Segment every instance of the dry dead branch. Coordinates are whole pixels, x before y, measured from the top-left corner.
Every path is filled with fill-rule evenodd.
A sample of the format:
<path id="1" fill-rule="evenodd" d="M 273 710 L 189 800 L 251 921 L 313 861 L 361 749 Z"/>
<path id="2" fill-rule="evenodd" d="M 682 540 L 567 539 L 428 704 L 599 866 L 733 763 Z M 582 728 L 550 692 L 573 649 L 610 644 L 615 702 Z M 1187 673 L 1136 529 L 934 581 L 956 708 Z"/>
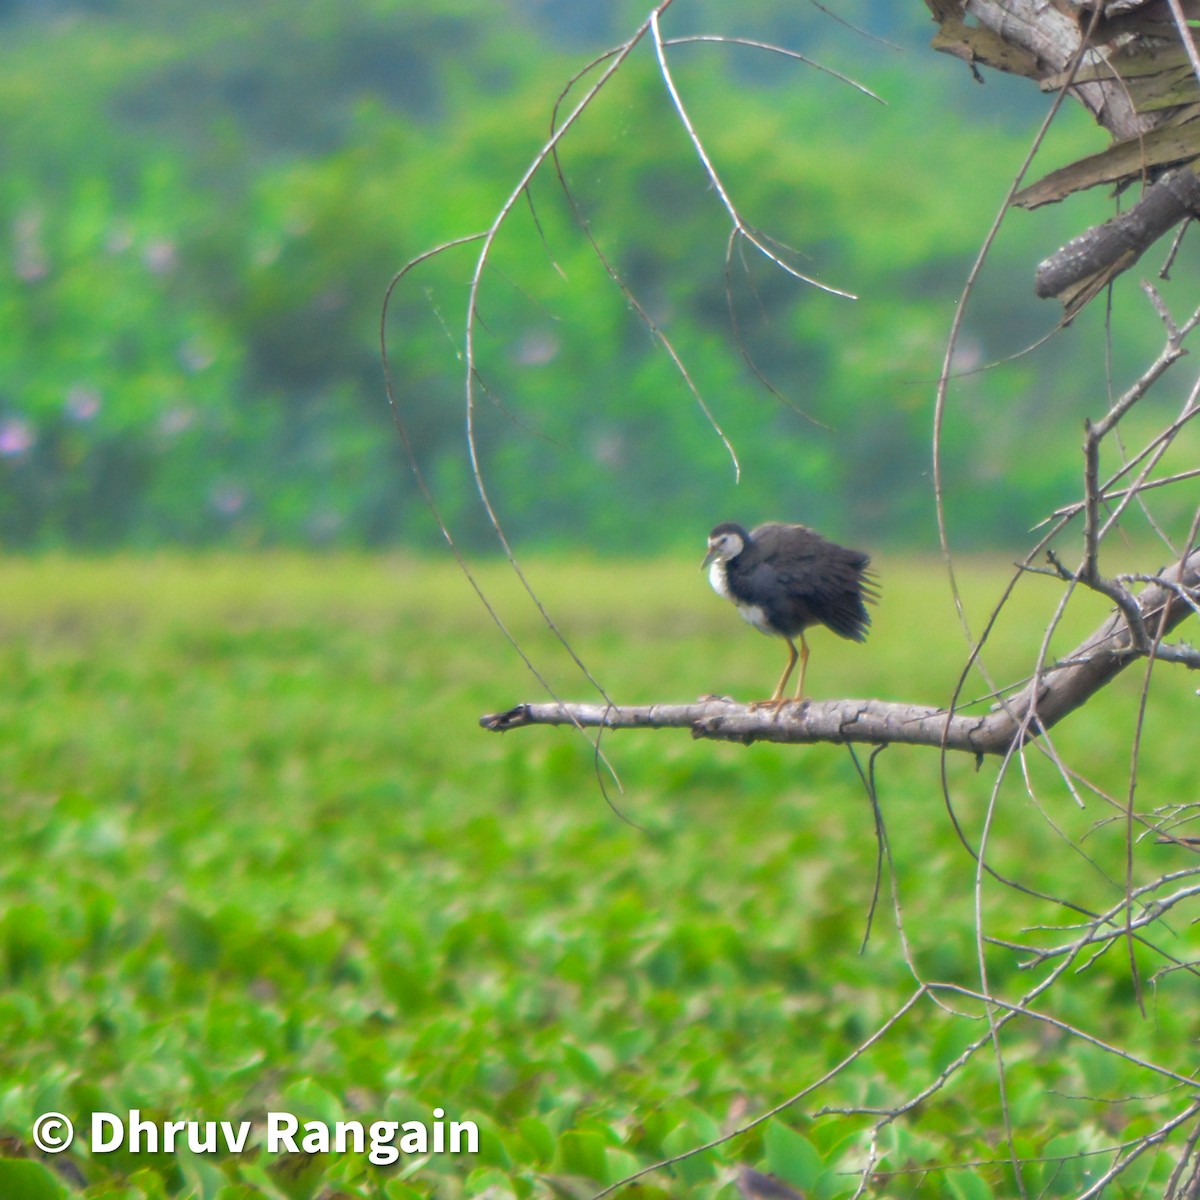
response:
<path id="1" fill-rule="evenodd" d="M 979 64 L 1032 79 L 1044 92 L 1064 91 L 1083 105 L 1113 138 L 1109 148 L 1064 166 L 1016 193 L 1013 203 L 1030 209 L 1101 184 L 1119 189 L 1136 182 L 1147 186 L 1142 199 L 1131 210 L 1072 239 L 1038 266 L 1036 294 L 1060 299 L 1069 319 L 1170 229 L 1200 211 L 1200 183 L 1193 167 L 1200 155 L 1200 61 L 1188 21 L 1200 14 L 1196 0 L 1174 0 L 1169 4 L 1058 5 L 1009 0 L 925 0 L 940 28 L 932 45 L 967 62 L 980 80 Z"/>
<path id="2" fill-rule="evenodd" d="M 640 42 L 654 58 L 665 94 L 730 222 L 727 265 L 750 246 L 794 280 L 846 295 L 798 271 L 774 240 L 743 218 L 695 127 L 672 73 L 670 50 L 689 41 L 727 41 L 804 59 L 800 54 L 744 39 L 704 35 L 666 37 L 659 22 L 673 0 L 661 0 L 630 38 L 583 69 L 563 90 L 547 141 L 487 229 L 467 239 L 478 251 L 465 308 L 464 346 L 467 438 L 472 477 L 501 546 L 543 620 L 567 649 L 596 701 L 567 703 L 533 670 L 550 699 L 483 716 L 479 724 L 496 733 L 534 725 L 568 726 L 598 747 L 606 730 L 688 728 L 694 738 L 729 741 L 927 746 L 940 754 L 942 798 L 964 848 L 974 861 L 976 986 L 927 979 L 909 947 L 895 864 L 874 784 L 875 754 L 861 777 L 873 807 L 880 861 L 891 874 L 895 924 L 916 989 L 823 1075 L 731 1132 L 634 1172 L 598 1194 L 603 1197 L 652 1172 L 715 1148 L 806 1101 L 847 1072 L 916 1009 L 933 1006 L 950 1019 L 981 1022 L 960 1054 L 861 1107 L 812 1109 L 810 1115 L 843 1111 L 867 1117 L 858 1196 L 880 1183 L 879 1135 L 888 1124 L 918 1120 L 924 1106 L 971 1063 L 993 1051 L 1006 1135 L 1004 1152 L 1018 1185 L 1023 1160 L 1005 1090 L 1006 1051 L 1000 1035 L 1012 1024 L 1033 1024 L 1054 1038 L 1114 1057 L 1181 1095 L 1132 1136 L 1087 1153 L 1105 1157 L 1081 1196 L 1094 1196 L 1132 1163 L 1185 1130 L 1167 1195 L 1195 1195 L 1200 1137 L 1194 1078 L 1175 1062 L 1157 1063 L 1056 1015 L 1048 1000 L 1124 940 L 1136 983 L 1135 945 L 1163 975 L 1199 968 L 1162 930 L 1166 913 L 1179 923 L 1195 906 L 1194 868 L 1162 872 L 1149 884 L 1134 872 L 1134 844 L 1193 849 L 1196 839 L 1174 834 L 1196 816 L 1197 803 L 1186 795 L 1146 815 L 1135 807 L 1139 746 L 1152 672 L 1171 665 L 1200 670 L 1200 651 L 1165 640 L 1200 604 L 1200 509 L 1183 539 L 1170 539 L 1151 515 L 1147 498 L 1195 479 L 1194 458 L 1163 462 L 1182 430 L 1200 413 L 1200 380 L 1194 381 L 1181 410 L 1123 425 L 1184 353 L 1183 340 L 1200 322 L 1200 312 L 1177 324 L 1153 289 L 1145 288 L 1167 331 L 1163 350 L 1120 395 L 1110 394 L 1085 429 L 1078 501 L 1058 507 L 976 638 L 955 593 L 970 650 L 958 687 L 944 708 L 867 698 L 758 708 L 716 695 L 681 704 L 618 705 L 604 692 L 527 584 L 489 499 L 476 452 L 473 411 L 484 388 L 476 363 L 477 304 L 494 242 L 540 169 L 553 168 L 577 221 L 613 282 L 673 361 L 718 435 L 725 440 L 676 351 L 592 235 L 558 160 L 567 131 Z M 924 0 L 940 25 L 935 45 L 969 62 L 1023 75 L 1057 96 L 1042 132 L 1066 95 L 1082 103 L 1113 137 L 1112 147 L 1020 189 L 1040 136 L 1005 202 L 1034 207 L 1095 185 L 1145 184 L 1144 196 L 1129 212 L 1074 239 L 1038 268 L 1038 294 L 1060 298 L 1070 317 L 1170 229 L 1200 209 L 1200 63 L 1186 21 L 1200 13 L 1200 0 L 1114 0 L 1102 6 L 1029 0 Z M 1019 768 L 1027 797 L 1070 851 L 1083 857 L 1120 902 L 1097 902 L 1093 893 L 1048 895 L 1000 871 L 1000 785 Z M 1141 663 L 1140 702 L 1125 794 L 1093 782 L 1059 756 L 1049 731 L 1135 663 Z M 1062 599 L 1046 629 L 1030 629 L 1027 679 L 996 687 L 982 658 L 994 624 L 1021 579 L 1038 570 L 1062 581 Z M 1055 821 L 1026 762 L 1042 754 L 1053 765 L 1069 797 L 1098 796 L 1112 811 L 1104 821 L 1125 823 L 1128 854 L 1123 880 Z M 1168 567 L 1148 575 L 1101 572 L 1101 556 L 1131 505 L 1163 539 Z M 960 322 L 1002 211 L 965 285 L 947 345 L 934 414 L 934 486 L 942 545 L 953 583 L 953 555 L 945 521 L 940 438 Z M 945 765 L 949 751 L 991 760 L 995 780 L 981 833 L 964 820 Z M 993 923 L 984 892 L 994 886 L 1027 892 L 1045 903 L 1047 915 L 1031 932 L 1048 947 L 1019 944 Z M 1102 624 L 1069 654 L 1052 660 L 1048 647 L 1076 587 L 1106 595 L 1114 607 Z M 997 950 L 1026 956 L 1017 996 L 986 959 Z M 996 704 L 960 703 L 959 693 L 971 672 L 980 671 Z M 1067 568 L 1056 539 L 1074 520 L 1079 533 L 1079 565 Z M 528 665 L 523 649 L 489 609 Z"/>
<path id="3" fill-rule="evenodd" d="M 776 710 L 749 706 L 724 697 L 707 697 L 691 704 L 656 704 L 645 706 L 561 702 L 529 703 L 479 718 L 482 727 L 499 733 L 536 724 L 612 729 L 690 728 L 693 737 L 734 742 L 909 744 L 943 748 L 975 755 L 1004 755 L 1054 725 L 1083 704 L 1132 663 L 1153 653 L 1157 659 L 1200 669 L 1200 656 L 1189 647 L 1164 645 L 1160 641 L 1194 610 L 1200 590 L 1200 551 L 1195 551 L 1183 562 L 1163 572 L 1130 602 L 1133 625 L 1119 607 L 1094 633 L 1064 659 L 1041 670 L 1033 681 L 983 715 L 972 715 L 926 706 L 875 700 L 806 701 Z"/>

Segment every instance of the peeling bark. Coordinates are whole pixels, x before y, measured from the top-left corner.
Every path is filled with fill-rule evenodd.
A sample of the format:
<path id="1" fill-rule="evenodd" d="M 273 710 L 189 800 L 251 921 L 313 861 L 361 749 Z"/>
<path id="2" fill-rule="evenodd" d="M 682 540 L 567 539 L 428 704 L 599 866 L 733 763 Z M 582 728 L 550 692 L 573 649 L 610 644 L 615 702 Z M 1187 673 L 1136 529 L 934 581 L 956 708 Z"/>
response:
<path id="1" fill-rule="evenodd" d="M 978 64 L 1022 75 L 1046 91 L 1068 90 L 1113 137 L 1110 147 L 1059 169 L 1018 192 L 1013 202 L 1028 209 L 1060 200 L 1078 190 L 1106 184 L 1120 189 L 1132 183 L 1151 184 L 1142 202 L 1130 212 L 1080 235 L 1043 262 L 1038 273 L 1037 294 L 1061 299 L 1069 318 L 1112 279 L 1136 263 L 1144 251 L 1173 226 L 1196 212 L 1191 165 L 1200 159 L 1200 55 L 1183 41 L 1169 4 L 1164 1 L 1107 3 L 1100 14 L 1095 4 L 1054 4 L 1039 0 L 925 0 L 940 28 L 933 46 L 966 60 L 979 78 Z M 1184 18 L 1200 17 L 1200 0 L 1179 0 Z M 1159 194 L 1155 181 L 1174 168 L 1172 184 Z"/>
<path id="2" fill-rule="evenodd" d="M 1069 318 L 1112 279 L 1137 261 L 1145 250 L 1181 221 L 1200 213 L 1200 179 L 1191 168 L 1181 168 L 1164 176 L 1147 190 L 1141 201 L 1128 211 L 1077 236 L 1038 266 L 1035 278 L 1035 291 L 1041 297 L 1058 297 L 1062 302 Z"/>

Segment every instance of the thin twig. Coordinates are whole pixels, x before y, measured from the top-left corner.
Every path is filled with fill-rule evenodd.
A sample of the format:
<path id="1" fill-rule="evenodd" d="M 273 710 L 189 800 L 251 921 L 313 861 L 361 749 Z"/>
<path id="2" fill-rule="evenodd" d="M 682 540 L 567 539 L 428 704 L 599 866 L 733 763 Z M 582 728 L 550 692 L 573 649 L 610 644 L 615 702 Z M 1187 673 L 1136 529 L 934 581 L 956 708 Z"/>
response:
<path id="1" fill-rule="evenodd" d="M 773 53 L 801 62 L 848 85 L 871 99 L 886 106 L 887 102 L 874 91 L 851 77 L 793 50 L 774 44 L 748 38 L 728 35 L 688 35 L 663 39 L 662 46 L 673 46 L 698 43 L 713 43 L 742 46 Z"/>
<path id="2" fill-rule="evenodd" d="M 649 24 L 662 77 L 679 118 L 693 146 L 716 193 L 724 206 L 737 233 L 757 249 L 765 257 L 786 273 L 827 293 L 847 299 L 858 299 L 855 295 L 804 273 L 775 253 L 760 235 L 746 224 L 719 175 L 697 133 L 679 93 L 668 65 L 663 41 L 659 27 L 659 9 L 651 13 Z"/>

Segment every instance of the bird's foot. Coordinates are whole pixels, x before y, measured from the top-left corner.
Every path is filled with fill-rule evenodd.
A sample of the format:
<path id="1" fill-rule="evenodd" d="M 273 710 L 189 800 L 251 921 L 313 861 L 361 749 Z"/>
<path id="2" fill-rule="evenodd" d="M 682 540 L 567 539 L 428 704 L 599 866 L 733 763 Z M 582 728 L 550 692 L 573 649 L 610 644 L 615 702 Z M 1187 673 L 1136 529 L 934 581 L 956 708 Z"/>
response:
<path id="1" fill-rule="evenodd" d="M 801 709 L 808 706 L 810 702 L 807 697 L 784 697 L 752 702 L 748 705 L 749 711 L 757 711 L 761 709 L 774 709 L 773 721 L 778 721 L 780 715 L 786 706 L 797 706 Z"/>

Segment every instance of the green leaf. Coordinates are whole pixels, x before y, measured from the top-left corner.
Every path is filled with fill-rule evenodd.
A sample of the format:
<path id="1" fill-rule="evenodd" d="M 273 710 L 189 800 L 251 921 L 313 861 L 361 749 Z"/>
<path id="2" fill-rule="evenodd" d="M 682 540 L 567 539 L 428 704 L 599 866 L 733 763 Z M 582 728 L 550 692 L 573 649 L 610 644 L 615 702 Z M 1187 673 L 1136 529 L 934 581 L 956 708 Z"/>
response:
<path id="1" fill-rule="evenodd" d="M 535 1117 L 523 1117 L 518 1123 L 518 1131 L 523 1139 L 537 1155 L 539 1161 L 548 1164 L 553 1160 L 555 1148 L 554 1134 L 544 1122 Z"/>
<path id="2" fill-rule="evenodd" d="M 424 1200 L 426 1194 L 419 1191 L 407 1183 L 397 1180 L 390 1180 L 384 1187 L 383 1192 L 387 1200 Z"/>
<path id="3" fill-rule="evenodd" d="M 334 1095 L 310 1078 L 298 1080 L 284 1092 L 285 1110 L 295 1115 L 301 1123 L 300 1129 L 295 1136 L 298 1144 L 302 1137 L 304 1121 L 317 1120 L 330 1126 L 345 1118 L 342 1104 Z"/>
<path id="4" fill-rule="evenodd" d="M 66 1190 L 53 1173 L 41 1163 L 29 1160 L 0 1159 L 0 1195 L 7 1200 L 60 1200 L 67 1195 Z"/>
<path id="5" fill-rule="evenodd" d="M 811 1189 L 825 1169 L 820 1155 L 810 1141 L 781 1122 L 773 1120 L 767 1126 L 764 1141 L 768 1171 L 801 1189 Z"/>
<path id="6" fill-rule="evenodd" d="M 991 1200 L 992 1190 L 985 1180 L 975 1171 L 967 1170 L 950 1172 L 947 1177 L 947 1186 L 952 1195 L 958 1200 Z"/>
<path id="7" fill-rule="evenodd" d="M 548 1186 L 554 1194 L 562 1200 L 588 1200 L 595 1194 L 595 1185 L 587 1179 L 571 1176 L 546 1174 L 539 1176 L 540 1181 Z"/>
<path id="8" fill-rule="evenodd" d="M 593 1058 L 588 1054 L 577 1047 L 567 1043 L 563 1048 L 564 1061 L 575 1075 L 587 1083 L 597 1085 L 603 1082 L 604 1076 Z"/>
<path id="9" fill-rule="evenodd" d="M 712 1178 L 716 1170 L 708 1153 L 692 1155 L 673 1165 L 671 1169 L 679 1174 L 687 1184 L 694 1187 Z M 668 1157 L 686 1153 L 709 1140 L 702 1137 L 688 1124 L 681 1124 L 663 1139 L 663 1149 Z"/>
<path id="10" fill-rule="evenodd" d="M 563 1133 L 558 1140 L 559 1158 L 563 1171 L 570 1175 L 583 1176 L 601 1184 L 607 1183 L 606 1141 L 600 1134 L 585 1130 L 572 1130 Z"/>
<path id="11" fill-rule="evenodd" d="M 465 1184 L 465 1192 L 467 1196 L 487 1195 L 493 1197 L 512 1196 L 513 1192 L 512 1181 L 506 1173 L 494 1167 L 482 1167 L 471 1171 L 468 1175 Z"/>

